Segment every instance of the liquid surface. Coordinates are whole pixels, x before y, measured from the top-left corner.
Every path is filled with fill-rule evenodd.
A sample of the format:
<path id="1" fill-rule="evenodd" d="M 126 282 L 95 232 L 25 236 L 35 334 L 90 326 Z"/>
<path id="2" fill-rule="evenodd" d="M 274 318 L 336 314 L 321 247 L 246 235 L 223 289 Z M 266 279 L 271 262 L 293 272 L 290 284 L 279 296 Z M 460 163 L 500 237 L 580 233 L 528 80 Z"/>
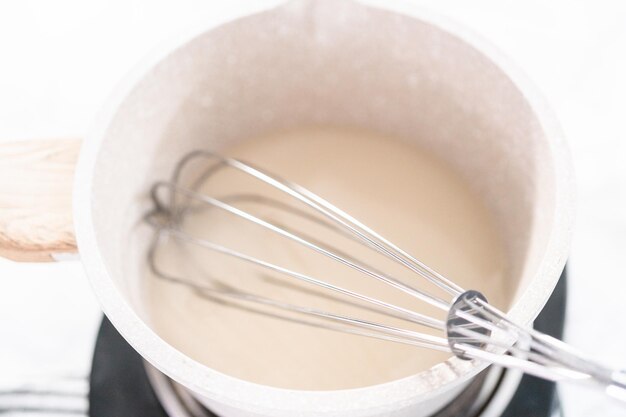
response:
<path id="1" fill-rule="evenodd" d="M 455 172 L 437 159 L 408 143 L 375 133 L 344 129 L 312 128 L 291 131 L 254 138 L 220 152 L 252 163 L 311 190 L 364 223 L 420 260 L 463 287 L 482 290 L 494 306 L 507 307 L 509 300 L 504 283 L 505 261 L 498 235 L 487 210 Z M 148 276 L 145 281 L 147 305 L 152 326 L 167 342 L 197 361 L 226 374 L 253 382 L 292 389 L 330 390 L 359 387 L 386 382 L 418 373 L 448 358 L 450 354 L 310 327 L 269 316 L 277 311 L 202 297 L 188 288 Z M 189 233 L 293 270 L 423 313 L 444 319 L 445 312 L 281 237 L 215 209 L 189 211 L 184 227 Z M 220 288 L 226 286 L 288 302 L 443 336 L 440 332 L 381 316 L 348 303 L 345 299 L 277 273 L 269 271 L 202 249 L 172 243 L 160 249 L 159 264 L 162 268 L 200 284 Z M 295 201 L 237 173 L 227 171 L 214 175 L 199 187 L 203 193 L 224 199 L 267 220 L 292 228 L 383 271 L 447 300 L 451 297 L 404 268 L 386 261 L 366 248 L 298 214 L 249 198 L 252 192 L 289 204 Z"/>

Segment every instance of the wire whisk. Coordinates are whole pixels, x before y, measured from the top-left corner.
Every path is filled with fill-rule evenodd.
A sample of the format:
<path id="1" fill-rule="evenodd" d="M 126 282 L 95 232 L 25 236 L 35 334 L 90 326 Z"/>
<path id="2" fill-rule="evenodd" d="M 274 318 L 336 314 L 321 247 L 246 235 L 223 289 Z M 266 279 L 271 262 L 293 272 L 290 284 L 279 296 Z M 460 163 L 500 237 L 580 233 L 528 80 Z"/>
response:
<path id="1" fill-rule="evenodd" d="M 490 304 L 482 293 L 476 290 L 465 290 L 350 215 L 307 189 L 245 162 L 198 149 L 188 154 L 178 162 L 170 180 L 157 182 L 151 189 L 153 208 L 145 217 L 156 233 L 148 254 L 148 265 L 155 277 L 188 287 L 209 298 L 218 298 L 273 309 L 272 315 L 305 325 L 452 353 L 463 360 L 478 360 L 521 371 L 550 381 L 570 381 L 602 387 L 609 396 L 626 402 L 626 372 L 605 366 L 554 338 L 513 322 L 501 311 Z M 261 228 L 359 273 L 365 278 L 381 282 L 439 310 L 446 316 L 443 320 L 287 267 L 193 234 L 182 226 L 187 215 L 195 211 L 204 209 L 218 210 Z M 224 284 L 218 285 L 200 282 L 182 274 L 165 271 L 159 263 L 159 250 L 169 241 L 207 250 L 343 297 L 359 307 L 412 325 L 406 327 L 294 303 L 257 294 Z M 437 291 L 427 291 L 420 286 L 374 267 L 370 263 L 305 233 L 239 207 L 242 201 L 271 207 L 300 217 L 320 228 L 332 231 L 380 255 L 432 286 Z M 220 197 L 199 191 L 201 185 L 226 170 L 234 170 L 264 186 Z M 193 161 L 202 163 L 202 168 L 193 181 L 183 183 L 182 179 Z M 433 330 L 428 332 L 416 331 L 414 324 Z M 272 193 L 261 193 L 262 187 L 269 187 Z M 274 198 L 279 193 L 284 199 Z"/>

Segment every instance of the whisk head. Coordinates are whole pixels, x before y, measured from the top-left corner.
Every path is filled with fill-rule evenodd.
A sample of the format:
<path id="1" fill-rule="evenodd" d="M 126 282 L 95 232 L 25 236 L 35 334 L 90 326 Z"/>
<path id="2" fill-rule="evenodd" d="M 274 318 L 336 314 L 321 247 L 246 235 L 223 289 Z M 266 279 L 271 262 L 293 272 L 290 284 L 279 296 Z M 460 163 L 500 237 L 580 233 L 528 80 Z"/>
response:
<path id="1" fill-rule="evenodd" d="M 579 360 L 580 354 L 560 345 L 559 341 L 510 321 L 506 315 L 488 303 L 483 294 L 474 290 L 467 291 L 437 272 L 334 205 L 306 189 L 245 162 L 206 151 L 194 151 L 185 156 L 176 166 L 170 180 L 155 183 L 151 191 L 153 208 L 145 217 L 156 233 L 148 254 L 148 264 L 155 277 L 190 288 L 203 297 L 218 302 L 234 303 L 237 307 L 300 324 L 452 353 L 462 359 L 478 359 L 522 370 L 547 379 L 558 380 L 563 378 L 584 379 L 590 375 L 599 380 L 610 380 L 608 369 L 588 366 Z M 278 261 L 274 262 L 198 234 L 195 227 L 186 225 L 186 219 L 198 212 L 221 212 L 240 220 L 249 227 L 258 228 L 358 274 L 362 279 L 382 284 L 435 311 L 439 311 L 443 317 L 424 313 L 427 309 L 389 302 L 375 295 L 334 282 L 327 276 L 320 277 L 297 270 Z M 159 262 L 159 252 L 167 243 L 171 242 L 222 255 L 243 264 L 251 265 L 267 274 L 278 275 L 289 280 L 279 285 L 296 288 L 298 283 L 308 285 L 308 289 L 301 291 L 318 296 L 323 291 L 325 298 L 347 308 L 339 312 L 252 292 L 226 281 L 217 280 L 205 271 L 198 271 L 202 277 L 193 277 L 187 272 L 165 270 Z M 228 170 L 236 172 L 254 185 L 234 190 L 231 183 L 219 192 L 212 193 L 203 187 L 208 182 L 218 182 L 219 175 Z M 296 218 L 296 226 L 284 224 L 279 217 L 257 209 L 261 207 Z M 303 221 L 324 232 L 320 238 L 298 229 Z M 356 254 L 335 244 L 339 239 L 369 252 Z M 248 240 L 245 230 L 235 230 L 236 244 Z M 374 266 L 375 257 L 384 259 L 387 267 Z M 195 169 L 190 168 L 193 162 L 201 162 Z M 410 275 L 400 278 L 399 270 Z M 424 284 L 430 285 L 431 290 L 424 290 Z"/>
<path id="2" fill-rule="evenodd" d="M 156 183 L 150 192 L 155 208 L 147 214 L 146 219 L 156 232 L 149 254 L 149 266 L 156 277 L 187 286 L 206 297 L 240 301 L 273 308 L 271 315 L 303 324 L 444 351 L 450 351 L 464 359 L 472 358 L 462 347 L 485 348 L 493 331 L 480 323 L 468 321 L 466 317 L 478 317 L 483 309 L 475 300 L 487 301 L 478 291 L 466 291 L 357 220 L 307 189 L 271 174 L 248 163 L 206 151 L 194 151 L 183 158 L 177 165 L 170 180 Z M 185 225 L 186 217 L 199 210 L 219 210 L 272 233 L 360 274 L 366 279 L 383 283 L 448 315 L 442 320 L 420 312 L 414 308 L 407 308 L 332 282 L 326 277 L 316 277 L 252 255 L 194 234 Z M 182 274 L 166 272 L 158 263 L 158 252 L 165 242 L 171 240 L 221 254 L 258 267 L 267 272 L 278 274 L 315 287 L 328 293 L 328 297 L 339 296 L 335 300 L 394 319 L 394 324 L 333 312 L 310 306 L 293 304 L 288 300 L 271 298 L 210 279 L 202 281 Z M 372 265 L 371 259 L 358 258 L 335 246 L 271 218 L 241 208 L 241 204 L 252 204 L 277 210 L 368 249 L 405 270 L 424 282 L 414 282 L 383 271 Z M 250 190 L 232 190 L 219 196 L 204 193 L 201 188 L 225 170 L 235 171 L 257 182 Z M 437 331 L 433 334 L 415 329 L 414 324 Z M 269 186 L 270 193 L 260 194 L 260 183 Z M 410 322 L 412 327 L 397 325 L 399 321 Z M 193 162 L 201 162 L 200 169 L 192 169 Z M 424 290 L 424 283 L 430 284 L 434 291 Z"/>

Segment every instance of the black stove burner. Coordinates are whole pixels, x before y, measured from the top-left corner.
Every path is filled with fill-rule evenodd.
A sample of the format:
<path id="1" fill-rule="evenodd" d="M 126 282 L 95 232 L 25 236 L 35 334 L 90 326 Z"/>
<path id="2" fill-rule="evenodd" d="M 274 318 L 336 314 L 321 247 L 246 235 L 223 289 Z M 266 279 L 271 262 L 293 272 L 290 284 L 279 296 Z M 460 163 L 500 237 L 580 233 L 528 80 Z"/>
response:
<path id="1" fill-rule="evenodd" d="M 90 408 L 89 417 L 135 417 L 139 416 L 168 417 L 158 400 L 148 379 L 142 358 L 119 334 L 105 316 L 102 322 L 97 338 L 92 367 L 89 398 Z M 511 401 L 501 417 L 549 417 L 559 407 L 555 384 L 533 377 L 524 375 Z M 564 270 L 558 284 L 550 299 L 534 323 L 535 329 L 558 338 L 562 338 L 565 315 L 566 291 L 566 274 Z M 459 403 L 455 401 L 435 415 L 452 415 L 460 417 L 467 417 L 463 409 L 455 410 Z M 474 395 L 470 390 L 467 396 Z"/>

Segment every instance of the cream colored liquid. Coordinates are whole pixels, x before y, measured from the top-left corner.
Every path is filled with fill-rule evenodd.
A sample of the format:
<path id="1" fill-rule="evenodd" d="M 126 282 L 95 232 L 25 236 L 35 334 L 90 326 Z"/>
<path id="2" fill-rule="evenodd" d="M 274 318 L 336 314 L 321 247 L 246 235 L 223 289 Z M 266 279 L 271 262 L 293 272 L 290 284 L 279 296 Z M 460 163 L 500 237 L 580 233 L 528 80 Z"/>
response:
<path id="1" fill-rule="evenodd" d="M 255 138 L 222 152 L 249 162 L 306 187 L 352 215 L 417 258 L 465 288 L 481 289 L 495 306 L 505 307 L 509 301 L 503 281 L 505 262 L 500 241 L 488 212 L 461 178 L 445 164 L 410 144 L 388 137 L 364 131 L 322 128 L 297 130 Z M 414 374 L 446 359 L 449 355 L 430 350 L 304 326 L 202 298 L 187 288 L 149 277 L 146 281 L 150 318 L 157 332 L 168 342 L 195 360 L 226 374 L 261 384 L 298 389 L 341 389 L 382 383 Z M 282 238 L 216 210 L 191 213 L 185 226 L 189 232 L 265 260 L 401 306 L 442 318 L 445 313 L 393 288 Z M 292 278 L 250 266 L 206 250 L 170 245 L 159 256 L 163 268 L 209 286 L 216 280 L 240 289 L 280 300 L 423 331 L 423 327 L 388 318 L 330 299 L 313 287 L 300 284 Z M 443 298 L 450 297 L 407 269 L 387 263 L 367 249 L 301 218 L 257 204 L 241 203 L 240 207 L 275 222 L 288 225 L 338 247 L 384 271 Z M 252 191 L 281 199 L 281 195 L 240 176 L 226 173 L 216 176 L 203 186 L 203 192 L 215 196 Z M 443 335 L 440 331 L 426 331 L 432 334 Z"/>

